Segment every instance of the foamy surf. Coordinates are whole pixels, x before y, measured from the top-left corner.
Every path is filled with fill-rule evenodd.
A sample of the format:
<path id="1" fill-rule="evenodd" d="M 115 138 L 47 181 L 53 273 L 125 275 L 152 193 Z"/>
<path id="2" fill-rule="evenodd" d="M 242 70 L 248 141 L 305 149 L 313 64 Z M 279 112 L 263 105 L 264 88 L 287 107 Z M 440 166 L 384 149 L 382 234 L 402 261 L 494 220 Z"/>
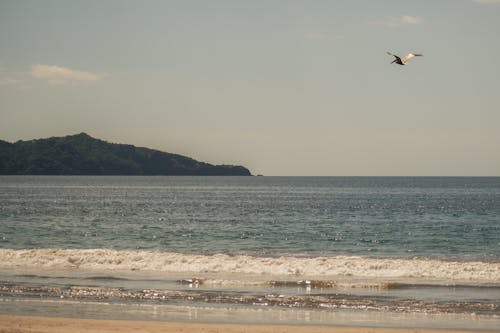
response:
<path id="1" fill-rule="evenodd" d="M 121 270 L 199 274 L 211 273 L 220 274 L 243 274 L 300 277 L 318 277 L 322 279 L 333 277 L 392 279 L 416 279 L 437 280 L 455 282 L 459 281 L 473 283 L 500 283 L 500 263 L 446 261 L 427 258 L 376 258 L 356 256 L 327 256 L 307 258 L 290 256 L 272 257 L 263 257 L 244 255 L 213 254 L 209 255 L 166 252 L 99 249 L 28 249 L 22 250 L 0 249 L 0 268 L 55 269 L 73 269 L 97 271 Z"/>
<path id="2" fill-rule="evenodd" d="M 295 288 L 305 290 L 309 290 L 318 289 L 322 290 L 329 289 L 374 289 L 385 290 L 400 289 L 416 287 L 424 287 L 424 285 L 408 284 L 397 282 L 378 282 L 356 281 L 322 280 L 311 280 L 307 279 L 299 280 L 252 280 L 218 279 L 191 278 L 187 279 L 176 280 L 180 284 L 196 288 L 201 286 L 220 287 L 262 287 L 285 288 Z M 431 287 L 434 285 L 425 285 L 425 287 Z"/>
<path id="3" fill-rule="evenodd" d="M 19 285 L 7 283 L 0 285 L 0 296 L 15 297 L 21 297 L 25 299 L 61 299 L 65 302 L 72 301 L 88 301 L 127 302 L 139 302 L 146 304 L 153 302 L 158 304 L 191 303 L 239 305 L 280 308 L 346 310 L 374 311 L 436 314 L 441 313 L 479 313 L 483 315 L 494 316 L 498 315 L 498 302 L 481 302 L 444 301 L 438 302 L 431 300 L 403 300 L 380 295 L 368 295 L 362 296 L 351 294 L 336 293 L 324 294 L 307 294 L 245 293 L 225 292 L 205 290 L 176 290 L 154 289 L 130 290 L 119 288 L 84 286 L 61 287 L 33 285 Z"/>

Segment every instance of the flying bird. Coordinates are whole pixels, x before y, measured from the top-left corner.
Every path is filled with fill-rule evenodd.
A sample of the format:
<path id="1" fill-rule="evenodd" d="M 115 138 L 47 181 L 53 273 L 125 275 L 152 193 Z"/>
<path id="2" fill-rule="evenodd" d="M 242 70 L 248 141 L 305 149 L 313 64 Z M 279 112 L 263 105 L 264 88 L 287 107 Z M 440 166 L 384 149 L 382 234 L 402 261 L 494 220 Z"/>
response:
<path id="1" fill-rule="evenodd" d="M 412 58 L 418 56 L 423 56 L 422 54 L 418 54 L 410 53 L 402 58 L 401 58 L 398 56 L 389 52 L 387 52 L 387 54 L 394 57 L 394 60 L 390 63 L 396 63 L 400 65 L 404 65 Z"/>

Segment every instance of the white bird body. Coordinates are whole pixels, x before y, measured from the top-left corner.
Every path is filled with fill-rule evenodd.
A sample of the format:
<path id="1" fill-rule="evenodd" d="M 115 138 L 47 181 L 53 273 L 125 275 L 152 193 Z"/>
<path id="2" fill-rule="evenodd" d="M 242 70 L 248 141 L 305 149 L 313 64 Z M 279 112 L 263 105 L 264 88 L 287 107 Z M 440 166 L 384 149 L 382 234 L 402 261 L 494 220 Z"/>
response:
<path id="1" fill-rule="evenodd" d="M 395 59 L 390 63 L 396 63 L 400 65 L 404 65 L 412 58 L 418 56 L 424 56 L 421 54 L 410 53 L 402 58 L 401 58 L 398 56 L 389 52 L 387 52 L 387 54 L 394 57 Z"/>

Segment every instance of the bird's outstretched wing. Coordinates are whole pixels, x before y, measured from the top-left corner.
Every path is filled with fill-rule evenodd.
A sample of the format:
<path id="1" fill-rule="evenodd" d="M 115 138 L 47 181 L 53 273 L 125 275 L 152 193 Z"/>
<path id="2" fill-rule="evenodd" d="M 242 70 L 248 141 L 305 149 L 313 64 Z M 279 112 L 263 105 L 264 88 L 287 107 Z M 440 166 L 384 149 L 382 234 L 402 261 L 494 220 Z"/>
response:
<path id="1" fill-rule="evenodd" d="M 389 52 L 385 52 L 389 55 L 393 57 L 394 57 L 394 59 L 391 63 L 391 64 L 396 62 L 397 64 L 404 65 L 404 62 L 402 62 L 402 59 L 398 56 Z"/>
<path id="2" fill-rule="evenodd" d="M 412 58 L 416 56 L 422 56 L 422 54 L 418 54 L 410 53 L 409 54 L 402 58 L 402 62 L 405 63 L 411 59 Z"/>

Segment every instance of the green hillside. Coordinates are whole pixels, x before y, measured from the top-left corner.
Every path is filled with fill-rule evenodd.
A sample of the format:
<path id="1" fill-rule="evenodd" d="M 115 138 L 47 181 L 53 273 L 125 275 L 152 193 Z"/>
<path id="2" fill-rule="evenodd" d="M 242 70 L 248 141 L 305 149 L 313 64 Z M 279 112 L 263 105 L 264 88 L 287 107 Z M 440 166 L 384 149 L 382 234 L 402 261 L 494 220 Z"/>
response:
<path id="1" fill-rule="evenodd" d="M 130 145 L 109 143 L 92 137 L 84 133 L 61 137 L 56 137 L 11 143 L 0 140 L 0 174 L 17 175 L 251 175 L 249 170 L 242 166 L 216 165 L 200 162 L 188 157 Z"/>

